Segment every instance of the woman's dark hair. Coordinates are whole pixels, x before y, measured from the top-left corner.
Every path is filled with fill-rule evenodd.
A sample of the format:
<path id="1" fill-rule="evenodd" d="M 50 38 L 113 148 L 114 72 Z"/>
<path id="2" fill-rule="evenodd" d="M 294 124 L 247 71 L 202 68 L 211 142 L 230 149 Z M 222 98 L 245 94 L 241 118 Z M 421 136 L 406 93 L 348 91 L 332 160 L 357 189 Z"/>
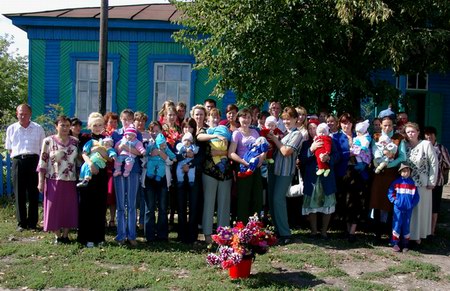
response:
<path id="1" fill-rule="evenodd" d="M 188 126 L 192 128 L 193 128 L 194 132 L 191 134 L 195 137 L 196 136 L 197 124 L 195 120 L 195 119 L 188 117 L 186 118 L 185 118 L 181 125 L 181 130 L 183 130 L 183 128 Z"/>
<path id="2" fill-rule="evenodd" d="M 153 121 L 149 123 L 148 130 L 152 131 L 154 126 L 158 126 L 161 130 L 162 128 L 162 126 L 160 122 L 158 121 Z"/>
<path id="3" fill-rule="evenodd" d="M 228 113 L 230 111 L 235 110 L 237 112 L 239 111 L 238 107 L 234 104 L 228 104 L 226 108 L 226 113 Z"/>
<path id="4" fill-rule="evenodd" d="M 435 127 L 431 126 L 428 126 L 424 128 L 424 134 L 432 134 L 437 135 L 437 129 Z"/>
<path id="5" fill-rule="evenodd" d="M 61 115 L 57 117 L 54 123 L 56 125 L 57 125 L 61 122 L 69 122 L 69 124 L 71 123 L 71 119 L 68 117 L 64 115 Z"/>
<path id="6" fill-rule="evenodd" d="M 237 117 L 238 118 L 242 116 L 244 116 L 248 114 L 251 116 L 252 115 L 250 110 L 248 108 L 244 108 L 242 109 L 238 112 Z"/>
<path id="7" fill-rule="evenodd" d="M 82 122 L 79 118 L 75 117 L 73 118 L 71 118 L 70 121 L 71 126 L 75 126 L 77 125 L 82 126 Z"/>
<path id="8" fill-rule="evenodd" d="M 266 118 L 270 116 L 270 113 L 268 111 L 264 110 L 265 111 L 262 111 L 257 114 L 257 118 L 260 119 L 264 117 Z"/>
<path id="9" fill-rule="evenodd" d="M 353 124 L 354 124 L 354 120 L 350 114 L 346 112 L 344 112 L 339 118 L 338 122 L 340 123 L 338 125 L 340 129 L 340 124 L 342 123 L 349 122 Z"/>

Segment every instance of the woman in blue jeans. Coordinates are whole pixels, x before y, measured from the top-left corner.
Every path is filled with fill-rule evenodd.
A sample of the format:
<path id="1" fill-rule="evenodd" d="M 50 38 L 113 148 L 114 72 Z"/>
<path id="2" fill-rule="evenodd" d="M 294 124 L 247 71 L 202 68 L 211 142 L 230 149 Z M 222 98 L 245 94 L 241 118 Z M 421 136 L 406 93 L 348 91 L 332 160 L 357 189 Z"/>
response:
<path id="1" fill-rule="evenodd" d="M 166 178 L 165 176 L 159 181 L 146 177 L 145 184 L 145 199 L 148 210 L 148 214 L 145 219 L 145 234 L 147 242 L 160 241 L 168 241 L 168 228 L 167 205 L 168 191 Z M 157 223 L 155 219 L 155 214 L 156 208 L 158 211 Z"/>
<path id="2" fill-rule="evenodd" d="M 150 159 L 148 162 L 147 173 L 145 181 L 145 199 L 148 210 L 145 221 L 145 235 L 148 243 L 156 240 L 163 241 L 168 241 L 168 224 L 167 213 L 168 191 L 167 170 L 162 171 L 164 174 L 160 176 L 152 175 L 153 171 L 150 165 Z M 156 144 L 147 149 L 151 157 L 158 159 L 159 166 L 166 167 L 166 164 L 170 162 L 170 156 L 172 154 L 175 158 L 175 154 L 171 153 L 166 141 L 162 134 L 159 134 L 155 140 Z M 158 220 L 155 224 L 155 214 L 157 208 L 158 210 Z"/>
<path id="3" fill-rule="evenodd" d="M 138 188 L 141 169 L 140 157 L 141 155 L 136 149 L 132 148 L 129 151 L 136 155 L 135 162 L 129 176 L 125 177 L 121 175 L 114 177 L 114 184 L 116 195 L 117 221 L 117 235 L 115 239 L 120 245 L 128 241 L 133 246 L 137 246 L 136 235 L 136 197 Z M 113 132 L 112 137 L 116 145 L 116 151 L 121 150 L 119 145 L 124 133 L 125 129 L 134 123 L 134 112 L 129 109 L 124 109 L 119 116 L 123 127 Z M 142 142 L 142 134 L 139 131 L 136 138 Z"/>

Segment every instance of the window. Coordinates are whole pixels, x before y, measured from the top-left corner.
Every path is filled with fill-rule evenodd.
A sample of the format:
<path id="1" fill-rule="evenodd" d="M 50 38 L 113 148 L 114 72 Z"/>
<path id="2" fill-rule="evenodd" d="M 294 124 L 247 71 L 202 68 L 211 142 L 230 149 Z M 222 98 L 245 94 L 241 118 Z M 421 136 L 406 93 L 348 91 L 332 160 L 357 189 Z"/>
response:
<path id="1" fill-rule="evenodd" d="M 99 67 L 97 61 L 77 61 L 77 68 L 76 91 L 76 97 L 75 116 L 84 121 L 87 121 L 88 116 L 91 112 L 95 112 L 99 110 L 98 93 L 98 71 Z M 107 91 L 106 110 L 111 112 L 112 108 L 112 62 L 107 62 Z"/>
<path id="2" fill-rule="evenodd" d="M 155 78 L 154 83 L 154 114 L 153 119 L 156 120 L 160 109 L 165 100 L 171 100 L 177 103 L 181 101 L 185 102 L 188 108 L 190 108 L 191 76 L 191 64 L 181 63 L 155 63 L 154 68 L 154 74 Z"/>
<path id="3" fill-rule="evenodd" d="M 427 90 L 428 88 L 428 74 L 418 74 L 414 75 L 407 75 L 407 88 L 405 89 L 412 90 Z"/>

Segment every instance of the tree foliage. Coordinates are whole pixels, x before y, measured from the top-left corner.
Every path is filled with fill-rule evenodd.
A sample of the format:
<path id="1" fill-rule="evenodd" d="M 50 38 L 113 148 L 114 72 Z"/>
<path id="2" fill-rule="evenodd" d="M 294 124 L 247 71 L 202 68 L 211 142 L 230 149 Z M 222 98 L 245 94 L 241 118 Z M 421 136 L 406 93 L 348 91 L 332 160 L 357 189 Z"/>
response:
<path id="1" fill-rule="evenodd" d="M 175 1 L 176 7 L 184 12 L 183 17 L 178 21 L 184 28 L 174 34 L 175 39 L 183 43 L 195 55 L 197 68 L 208 68 L 210 81 L 217 82 L 213 94 L 219 96 L 229 89 L 235 92 L 239 101 L 248 104 L 260 104 L 271 99 L 280 100 L 283 104 L 302 105 L 312 109 L 326 108 L 341 111 L 358 108 L 359 100 L 368 96 L 373 97 L 375 103 L 397 98 L 399 93 L 391 84 L 374 79 L 373 71 L 380 69 L 391 69 L 398 74 L 449 70 L 450 22 L 450 1 L 412 0 L 383 1 L 378 0 L 197 0 L 192 2 Z"/>
<path id="2" fill-rule="evenodd" d="M 16 107 L 27 100 L 28 78 L 28 64 L 27 57 L 21 56 L 15 51 L 11 51 L 10 47 L 13 42 L 13 38 L 6 34 L 6 35 L 0 37 L 0 112 L 1 116 L 10 114 L 15 112 Z"/>

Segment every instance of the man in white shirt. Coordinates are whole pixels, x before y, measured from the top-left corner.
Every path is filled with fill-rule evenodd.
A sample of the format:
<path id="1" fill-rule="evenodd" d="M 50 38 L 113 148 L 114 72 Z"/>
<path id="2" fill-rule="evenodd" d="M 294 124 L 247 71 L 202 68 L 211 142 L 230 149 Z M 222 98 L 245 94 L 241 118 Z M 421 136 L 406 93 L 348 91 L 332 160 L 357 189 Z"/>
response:
<path id="1" fill-rule="evenodd" d="M 16 207 L 16 218 L 18 222 L 17 231 L 22 231 L 25 229 L 37 229 L 38 219 L 38 206 L 39 192 L 37 188 L 38 184 L 38 174 L 36 171 L 43 139 L 45 135 L 43 128 L 38 124 L 31 121 L 32 110 L 28 104 L 20 104 L 16 110 L 18 121 L 7 128 L 5 144 L 5 147 L 9 152 L 12 159 L 12 176 Z M 28 199 L 28 212 L 27 209 L 27 197 Z"/>

